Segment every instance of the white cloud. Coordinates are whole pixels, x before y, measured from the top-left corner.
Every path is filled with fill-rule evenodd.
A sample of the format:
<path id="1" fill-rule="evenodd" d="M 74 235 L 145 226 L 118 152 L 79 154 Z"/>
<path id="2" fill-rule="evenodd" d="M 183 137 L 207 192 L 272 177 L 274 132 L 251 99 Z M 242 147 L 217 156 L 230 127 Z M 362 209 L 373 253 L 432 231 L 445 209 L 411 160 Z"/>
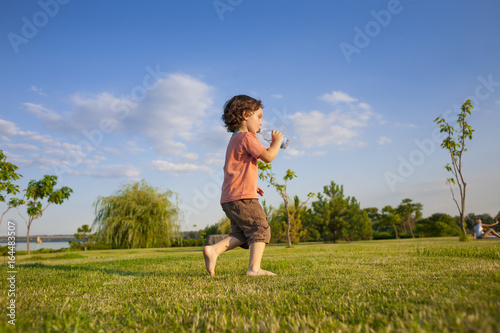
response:
<path id="1" fill-rule="evenodd" d="M 383 145 L 387 144 L 392 143 L 392 139 L 391 139 L 387 137 L 380 137 L 377 141 L 377 142 L 379 145 Z"/>
<path id="2" fill-rule="evenodd" d="M 289 117 L 294 126 L 295 132 L 299 137 L 302 143 L 306 147 L 322 147 L 328 145 L 344 145 L 349 143 L 358 134 L 355 128 L 366 125 L 367 118 L 364 114 L 360 117 L 353 116 L 337 111 L 326 114 L 319 111 L 313 111 L 306 113 L 297 112 Z"/>
<path id="3" fill-rule="evenodd" d="M 30 144 L 22 143 L 6 143 L 8 144 L 4 144 L 3 146 L 13 150 L 15 151 L 22 150 L 35 150 L 39 149 L 35 146 Z"/>
<path id="4" fill-rule="evenodd" d="M 371 111 L 371 106 L 365 102 L 353 103 L 359 100 L 339 91 L 335 91 L 331 94 L 326 94 L 319 98 L 335 105 L 341 102 L 345 104 L 335 106 L 335 110 L 328 112 L 324 112 L 315 110 L 307 112 L 298 112 L 287 117 L 292 122 L 294 130 L 303 146 L 307 148 L 314 147 L 320 147 L 332 145 L 355 147 L 361 147 L 367 144 L 354 139 L 360 134 L 360 129 L 369 125 L 373 118 L 380 121 L 381 117 L 377 114 Z"/>
<path id="5" fill-rule="evenodd" d="M 396 128 L 402 127 L 417 128 L 418 126 L 414 124 L 408 123 L 402 123 L 396 122 L 395 125 Z"/>
<path id="6" fill-rule="evenodd" d="M 214 152 L 206 153 L 204 159 L 204 163 L 206 164 L 213 165 L 217 165 L 221 167 L 224 165 L 225 161 L 225 153 L 221 151 L 222 152 Z"/>
<path id="7" fill-rule="evenodd" d="M 335 105 L 339 103 L 350 103 L 355 102 L 358 100 L 357 99 L 350 96 L 348 94 L 341 91 L 334 91 L 330 94 L 325 94 L 319 97 L 319 99 L 323 100 L 334 105 Z"/>
<path id="8" fill-rule="evenodd" d="M 280 94 L 273 94 L 269 96 L 273 97 L 271 98 L 280 99 L 284 97 Z"/>
<path id="9" fill-rule="evenodd" d="M 291 147 L 288 147 L 285 151 L 286 155 L 285 156 L 297 157 L 305 155 L 306 152 L 303 150 L 299 150 L 295 148 Z"/>
<path id="10" fill-rule="evenodd" d="M 41 96 L 47 96 L 43 91 L 42 89 L 33 85 L 30 88 L 30 90 L 35 92 L 36 93 Z"/>
<path id="11" fill-rule="evenodd" d="M 178 172 L 193 171 L 214 172 L 214 170 L 209 167 L 190 163 L 177 164 L 162 160 L 155 160 L 151 163 L 156 169 L 160 171 L 178 173 Z"/>
<path id="12" fill-rule="evenodd" d="M 118 98 L 107 92 L 103 92 L 96 95 L 91 95 L 80 93 L 75 94 L 70 98 L 71 104 L 71 111 L 65 114 L 65 121 L 68 129 L 79 132 L 80 136 L 85 132 L 100 131 L 102 134 L 107 135 L 113 132 L 124 132 L 123 119 L 129 115 L 132 105 L 130 101 L 125 98 Z"/>
<path id="13" fill-rule="evenodd" d="M 59 122 L 62 118 L 62 116 L 52 110 L 46 108 L 41 105 L 37 104 L 29 103 L 24 103 L 25 109 L 28 112 L 35 115 L 37 117 L 41 119 L 51 123 L 55 123 Z"/>
<path id="14" fill-rule="evenodd" d="M 93 177 L 110 179 L 121 178 L 125 178 L 132 181 L 138 181 L 141 179 L 140 174 L 140 170 L 136 166 L 130 165 L 104 165 L 97 168 L 93 168 L 87 171 L 80 171 L 72 169 L 68 170 L 67 174 L 78 176 L 88 176 Z"/>
<path id="15" fill-rule="evenodd" d="M 8 141 L 9 137 L 17 135 L 19 128 L 12 122 L 6 120 L 0 119 L 0 132 L 2 136 L 2 139 Z"/>
<path id="16" fill-rule="evenodd" d="M 61 131 L 100 143 L 105 136 L 110 134 L 141 135 L 148 139 L 150 145 L 157 152 L 170 155 L 176 155 L 187 151 L 187 143 L 197 141 L 201 132 L 205 131 L 206 121 L 213 104 L 212 87 L 197 79 L 185 74 L 171 74 L 157 81 L 154 87 L 145 91 L 145 96 L 138 102 L 129 96 L 117 97 L 107 92 L 92 95 L 80 93 L 73 94 L 70 99 L 70 111 L 59 113 L 38 104 L 24 102 L 25 110 L 43 120 L 46 128 Z"/>
<path id="17" fill-rule="evenodd" d="M 187 141 L 196 140 L 199 130 L 203 128 L 204 122 L 213 103 L 212 96 L 212 88 L 201 81 L 188 75 L 182 74 L 172 74 L 163 79 L 159 80 L 155 88 L 148 92 L 148 97 L 131 110 L 129 115 L 124 121 L 128 129 L 147 138 L 155 151 L 169 155 L 176 155 L 187 151 Z"/>
<path id="18" fill-rule="evenodd" d="M 310 154 L 313 156 L 323 156 L 327 154 L 329 152 L 327 151 L 317 151 Z"/>
<path id="19" fill-rule="evenodd" d="M 181 155 L 184 160 L 191 161 L 195 161 L 199 158 L 198 154 L 192 153 L 185 153 Z"/>

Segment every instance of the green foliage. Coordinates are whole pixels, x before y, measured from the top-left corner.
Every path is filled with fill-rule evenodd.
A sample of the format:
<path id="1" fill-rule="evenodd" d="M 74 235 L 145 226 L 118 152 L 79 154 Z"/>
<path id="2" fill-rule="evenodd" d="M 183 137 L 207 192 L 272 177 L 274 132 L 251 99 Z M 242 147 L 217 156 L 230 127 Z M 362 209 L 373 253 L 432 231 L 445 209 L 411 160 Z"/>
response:
<path id="1" fill-rule="evenodd" d="M 68 199 L 73 191 L 71 188 L 65 186 L 60 189 L 54 189 L 57 183 L 57 176 L 51 175 L 46 175 L 40 180 L 30 180 L 27 188 L 25 191 L 25 195 L 27 208 L 27 212 L 30 221 L 38 219 L 42 216 L 44 210 L 51 204 L 62 204 L 64 200 Z M 48 205 L 42 209 L 42 199 L 47 199 Z"/>
<path id="2" fill-rule="evenodd" d="M 471 238 L 465 233 L 460 233 L 459 237 L 459 241 L 463 242 L 467 242 L 471 241 Z"/>
<path id="3" fill-rule="evenodd" d="M 26 204 L 26 210 L 28 217 L 27 221 L 23 216 L 27 226 L 27 253 L 30 254 L 30 250 L 29 235 L 31 226 L 34 221 L 41 218 L 45 210 L 52 204 L 61 204 L 68 199 L 73 191 L 71 188 L 65 186 L 59 189 L 54 188 L 57 184 L 57 176 L 53 175 L 46 175 L 40 180 L 30 180 L 26 189 L 24 189 L 26 202 L 24 200 L 21 202 Z M 47 201 L 45 208 L 42 203 L 43 199 Z"/>
<path id="4" fill-rule="evenodd" d="M 296 173 L 290 169 L 287 170 L 283 178 L 284 184 L 277 183 L 276 177 L 272 171 L 272 165 L 258 160 L 259 176 L 260 179 L 269 183 L 269 186 L 273 186 L 283 200 L 283 209 L 285 214 L 281 215 L 285 217 L 286 224 L 285 231 L 288 247 L 290 247 L 293 242 L 298 242 L 302 235 L 300 220 L 296 220 L 295 214 L 306 204 L 308 200 L 314 197 L 314 193 L 309 193 L 307 200 L 299 204 L 299 201 L 297 201 L 298 206 L 291 212 L 289 207 L 291 201 L 287 193 L 287 183 L 294 178 L 297 177 Z"/>
<path id="5" fill-rule="evenodd" d="M 19 179 L 23 175 L 17 173 L 18 167 L 12 163 L 5 161 L 8 159 L 0 148 L 0 202 L 6 202 L 6 195 L 16 195 L 19 191 L 19 186 L 14 184 L 14 181 Z"/>
<path id="6" fill-rule="evenodd" d="M 77 233 L 74 234 L 74 237 L 78 240 L 75 242 L 71 242 L 72 249 L 74 247 L 78 247 L 83 248 L 85 252 L 94 243 L 96 236 L 95 234 L 91 234 L 91 229 L 89 225 L 85 224 L 86 225 L 83 225 L 77 229 Z"/>
<path id="7" fill-rule="evenodd" d="M 414 233 L 416 221 L 421 219 L 423 206 L 421 203 L 414 203 L 411 198 L 406 198 L 395 208 L 389 205 L 384 206 L 381 211 L 374 207 L 364 209 L 367 213 L 372 224 L 372 229 L 378 233 L 374 235 L 374 239 L 385 239 L 387 234 L 393 235 L 390 238 L 408 238 L 406 237 L 416 238 Z"/>
<path id="8" fill-rule="evenodd" d="M 392 239 L 394 238 L 394 235 L 388 232 L 382 232 L 374 231 L 372 236 L 373 238 L 373 240 L 377 240 Z"/>
<path id="9" fill-rule="evenodd" d="M 411 198 L 407 198 L 402 200 L 402 201 L 396 209 L 396 211 L 399 215 L 401 219 L 401 226 L 404 233 L 411 233 L 412 238 L 415 238 L 413 230 L 415 229 L 415 224 L 417 220 L 421 219 L 423 206 L 421 203 L 413 203 Z"/>
<path id="10" fill-rule="evenodd" d="M 417 222 L 417 233 L 421 234 L 426 237 L 438 237 L 457 236 L 461 234 L 460 229 L 456 222 L 454 218 L 447 214 L 440 213 L 436 213 L 427 218 L 422 219 Z"/>
<path id="11" fill-rule="evenodd" d="M 216 223 L 212 225 L 207 226 L 203 231 L 205 236 L 208 237 L 209 235 L 220 234 L 229 234 L 231 231 L 230 220 L 225 216 L 224 216 Z"/>
<path id="12" fill-rule="evenodd" d="M 132 184 L 125 185 L 111 196 L 105 197 L 98 197 L 94 204 L 96 216 L 94 222 L 97 232 L 97 239 L 109 244 L 114 248 L 166 247 L 171 246 L 172 240 L 177 234 L 180 228 L 179 219 L 180 211 L 176 202 L 170 201 L 174 194 L 170 189 L 162 193 L 157 189 L 151 186 L 144 180 Z"/>
<path id="13" fill-rule="evenodd" d="M 19 173 L 17 173 L 18 167 L 10 162 L 7 162 L 6 157 L 0 148 L 0 202 L 6 202 L 9 195 L 16 195 L 19 191 L 19 186 L 13 182 L 17 180 L 23 176 Z M 24 200 L 12 197 L 7 201 L 7 208 L 0 217 L 0 226 L 4 216 L 10 209 L 18 207 L 26 202 Z"/>
<path id="14" fill-rule="evenodd" d="M 312 203 L 312 209 L 314 213 L 314 223 L 322 238 L 325 241 L 333 240 L 335 242 L 340 239 L 351 241 L 371 238 L 372 232 L 370 221 L 367 213 L 361 209 L 359 204 L 354 197 L 344 197 L 343 186 L 336 185 L 332 180 L 329 186 L 324 186 L 323 193 L 317 193 L 318 200 Z"/>

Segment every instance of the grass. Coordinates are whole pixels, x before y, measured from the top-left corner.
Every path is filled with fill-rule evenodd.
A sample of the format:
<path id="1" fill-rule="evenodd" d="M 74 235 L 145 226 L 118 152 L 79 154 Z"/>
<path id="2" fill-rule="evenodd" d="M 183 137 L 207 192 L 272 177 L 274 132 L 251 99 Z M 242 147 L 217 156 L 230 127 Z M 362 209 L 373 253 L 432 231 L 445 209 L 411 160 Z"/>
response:
<path id="1" fill-rule="evenodd" d="M 109 250 L 63 254 L 42 254 L 34 256 L 17 256 L 16 326 L 7 324 L 7 319 L 0 321 L 0 331 L 131 332 L 411 332 L 498 332 L 500 328 L 500 240 L 476 240 L 465 243 L 455 238 L 374 241 L 338 244 L 302 244 L 287 250 L 284 246 L 267 246 L 262 267 L 280 274 L 275 277 L 248 277 L 244 275 L 248 261 L 248 251 L 237 249 L 224 254 L 219 258 L 215 277 L 210 278 L 205 271 L 201 248 Z M 8 301 L 7 292 L 0 294 L 0 306 L 5 309 Z M 2 290 L 9 289 L 4 277 L 1 281 Z"/>

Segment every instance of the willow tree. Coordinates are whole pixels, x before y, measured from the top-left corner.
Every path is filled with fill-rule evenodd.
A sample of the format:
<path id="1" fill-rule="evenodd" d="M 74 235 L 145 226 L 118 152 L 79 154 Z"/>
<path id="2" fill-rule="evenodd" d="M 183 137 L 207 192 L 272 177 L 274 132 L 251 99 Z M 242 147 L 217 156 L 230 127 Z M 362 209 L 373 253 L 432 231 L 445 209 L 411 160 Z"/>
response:
<path id="1" fill-rule="evenodd" d="M 172 245 L 172 240 L 177 234 L 180 228 L 179 219 L 180 211 L 178 207 L 176 194 L 169 190 L 162 192 L 158 189 L 150 186 L 144 179 L 136 183 L 124 185 L 112 195 L 105 197 L 100 196 L 94 203 L 95 211 L 94 225 L 97 231 L 97 239 L 109 244 L 114 248 L 168 247 Z"/>

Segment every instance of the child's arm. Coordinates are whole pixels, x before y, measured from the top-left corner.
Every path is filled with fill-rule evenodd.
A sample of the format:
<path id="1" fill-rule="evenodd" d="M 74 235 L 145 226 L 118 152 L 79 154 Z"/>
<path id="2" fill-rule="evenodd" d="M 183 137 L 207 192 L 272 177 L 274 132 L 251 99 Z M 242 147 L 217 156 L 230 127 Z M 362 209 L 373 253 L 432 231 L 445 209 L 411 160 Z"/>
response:
<path id="1" fill-rule="evenodd" d="M 273 130 L 272 133 L 272 141 L 270 147 L 262 153 L 259 157 L 263 162 L 267 163 L 271 163 L 278 154 L 280 149 L 281 143 L 284 136 L 281 132 Z"/>

